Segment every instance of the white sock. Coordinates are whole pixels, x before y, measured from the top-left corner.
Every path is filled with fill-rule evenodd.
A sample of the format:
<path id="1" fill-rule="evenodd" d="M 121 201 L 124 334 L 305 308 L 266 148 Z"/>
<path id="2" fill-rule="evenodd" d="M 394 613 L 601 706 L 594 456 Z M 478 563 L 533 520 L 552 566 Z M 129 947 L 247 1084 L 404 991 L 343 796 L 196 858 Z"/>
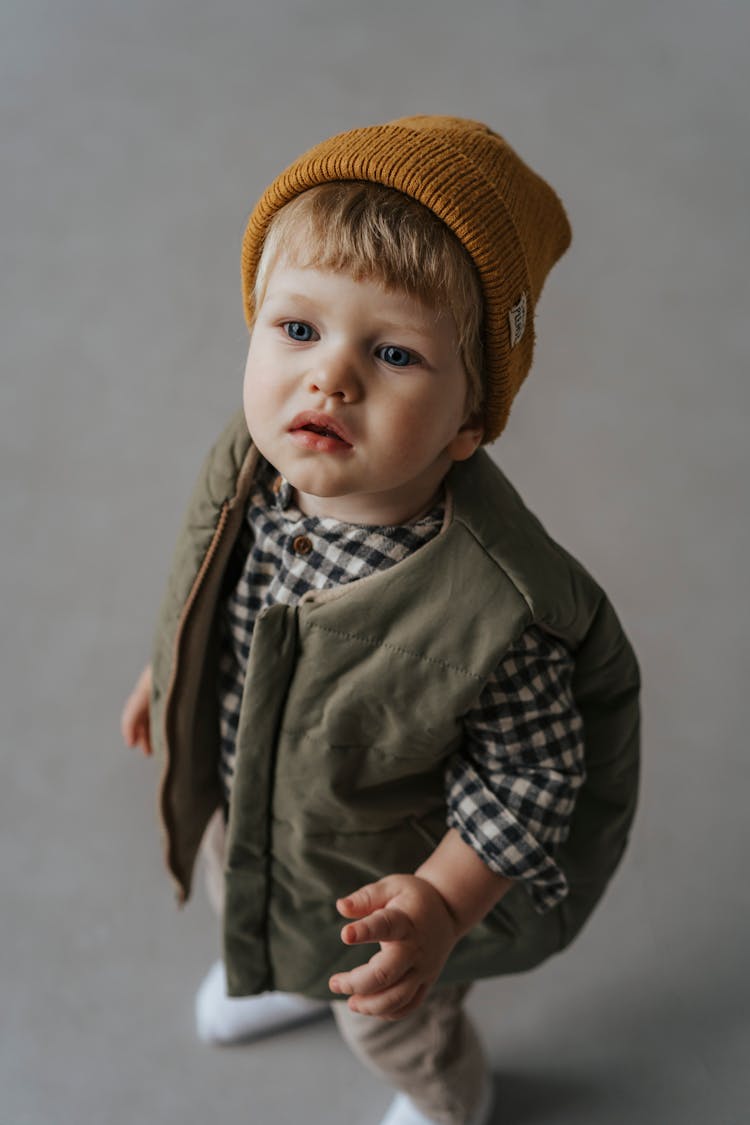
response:
<path id="1" fill-rule="evenodd" d="M 200 1039 L 207 1043 L 225 1044 L 262 1036 L 287 1027 L 321 1017 L 329 1011 L 330 1005 L 326 1002 L 297 995 L 278 992 L 267 992 L 254 996 L 235 998 L 227 996 L 226 976 L 223 962 L 218 961 L 211 968 L 198 989 L 195 1000 L 196 1031 Z"/>
<path id="2" fill-rule="evenodd" d="M 406 1094 L 398 1094 L 391 1104 L 380 1125 L 435 1125 L 434 1121 L 424 1115 Z M 487 1077 L 483 1086 L 480 1101 L 468 1125 L 489 1125 L 493 1096 L 491 1080 Z"/>

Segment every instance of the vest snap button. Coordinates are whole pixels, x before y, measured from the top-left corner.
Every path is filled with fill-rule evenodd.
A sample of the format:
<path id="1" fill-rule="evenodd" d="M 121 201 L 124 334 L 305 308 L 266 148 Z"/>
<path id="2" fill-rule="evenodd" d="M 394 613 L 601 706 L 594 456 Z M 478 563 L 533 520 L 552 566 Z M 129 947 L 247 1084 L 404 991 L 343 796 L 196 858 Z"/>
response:
<path id="1" fill-rule="evenodd" d="M 313 545 L 309 537 L 302 535 L 295 537 L 292 544 L 294 550 L 297 554 L 306 555 L 312 551 Z"/>

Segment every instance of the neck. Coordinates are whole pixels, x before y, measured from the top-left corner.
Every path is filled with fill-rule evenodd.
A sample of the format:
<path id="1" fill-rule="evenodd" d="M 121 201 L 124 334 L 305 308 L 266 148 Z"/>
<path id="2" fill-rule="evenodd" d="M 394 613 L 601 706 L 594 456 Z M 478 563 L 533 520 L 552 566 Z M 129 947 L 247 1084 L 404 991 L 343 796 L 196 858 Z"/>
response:
<path id="1" fill-rule="evenodd" d="M 432 489 L 426 499 L 412 500 L 393 498 L 386 502 L 374 496 L 369 504 L 364 496 L 320 497 L 294 490 L 294 501 L 304 515 L 320 518 L 331 518 L 340 522 L 368 526 L 398 526 L 420 519 L 433 508 L 441 496 L 443 485 L 441 481 L 436 489 Z"/>

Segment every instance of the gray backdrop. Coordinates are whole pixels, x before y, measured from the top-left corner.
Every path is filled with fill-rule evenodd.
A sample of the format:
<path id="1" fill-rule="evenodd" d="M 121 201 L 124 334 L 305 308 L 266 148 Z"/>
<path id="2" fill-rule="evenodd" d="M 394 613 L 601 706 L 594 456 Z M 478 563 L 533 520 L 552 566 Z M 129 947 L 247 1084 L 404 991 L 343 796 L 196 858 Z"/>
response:
<path id="1" fill-rule="evenodd" d="M 531 975 L 479 985 L 472 1000 L 493 1060 L 503 1124 L 744 1123 L 748 1098 L 747 645 L 748 345 L 748 6 L 741 0 L 434 2 L 279 0 L 263 5 L 237 0 L 5 0 L 0 17 L 2 137 L 2 567 L 3 715 L 0 1119 L 8 1125 L 245 1122 L 378 1123 L 390 1095 L 344 1052 L 330 1023 L 248 1047 L 217 1050 L 198 1045 L 192 1031 L 192 992 L 218 951 L 218 931 L 202 895 L 178 913 L 162 869 L 153 798 L 159 769 L 119 746 L 119 707 L 147 653 L 174 535 L 198 464 L 239 398 L 245 339 L 239 288 L 239 244 L 247 212 L 266 183 L 298 152 L 335 131 L 419 111 L 485 118 L 555 185 L 570 209 L 574 246 L 552 275 L 540 305 L 537 363 L 493 452 L 549 528 L 607 587 L 640 655 L 644 679 L 645 763 L 640 813 L 630 852 L 601 909 L 572 950 Z"/>

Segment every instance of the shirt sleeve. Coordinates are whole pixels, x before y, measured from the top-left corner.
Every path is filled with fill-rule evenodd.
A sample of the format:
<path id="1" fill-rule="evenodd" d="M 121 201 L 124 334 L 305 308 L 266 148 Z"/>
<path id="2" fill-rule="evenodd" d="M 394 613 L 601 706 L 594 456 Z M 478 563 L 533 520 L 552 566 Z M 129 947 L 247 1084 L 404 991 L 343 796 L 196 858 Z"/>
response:
<path id="1" fill-rule="evenodd" d="M 475 706 L 464 716 L 465 738 L 462 748 L 449 760 L 446 778 L 448 822 L 494 871 L 524 884 L 538 913 L 547 913 L 569 893 L 566 877 L 554 860 L 554 848 L 566 839 L 577 793 L 585 779 L 583 724 L 572 694 L 573 658 L 564 646 L 536 627 L 529 628 L 511 648 L 485 686 Z"/>

